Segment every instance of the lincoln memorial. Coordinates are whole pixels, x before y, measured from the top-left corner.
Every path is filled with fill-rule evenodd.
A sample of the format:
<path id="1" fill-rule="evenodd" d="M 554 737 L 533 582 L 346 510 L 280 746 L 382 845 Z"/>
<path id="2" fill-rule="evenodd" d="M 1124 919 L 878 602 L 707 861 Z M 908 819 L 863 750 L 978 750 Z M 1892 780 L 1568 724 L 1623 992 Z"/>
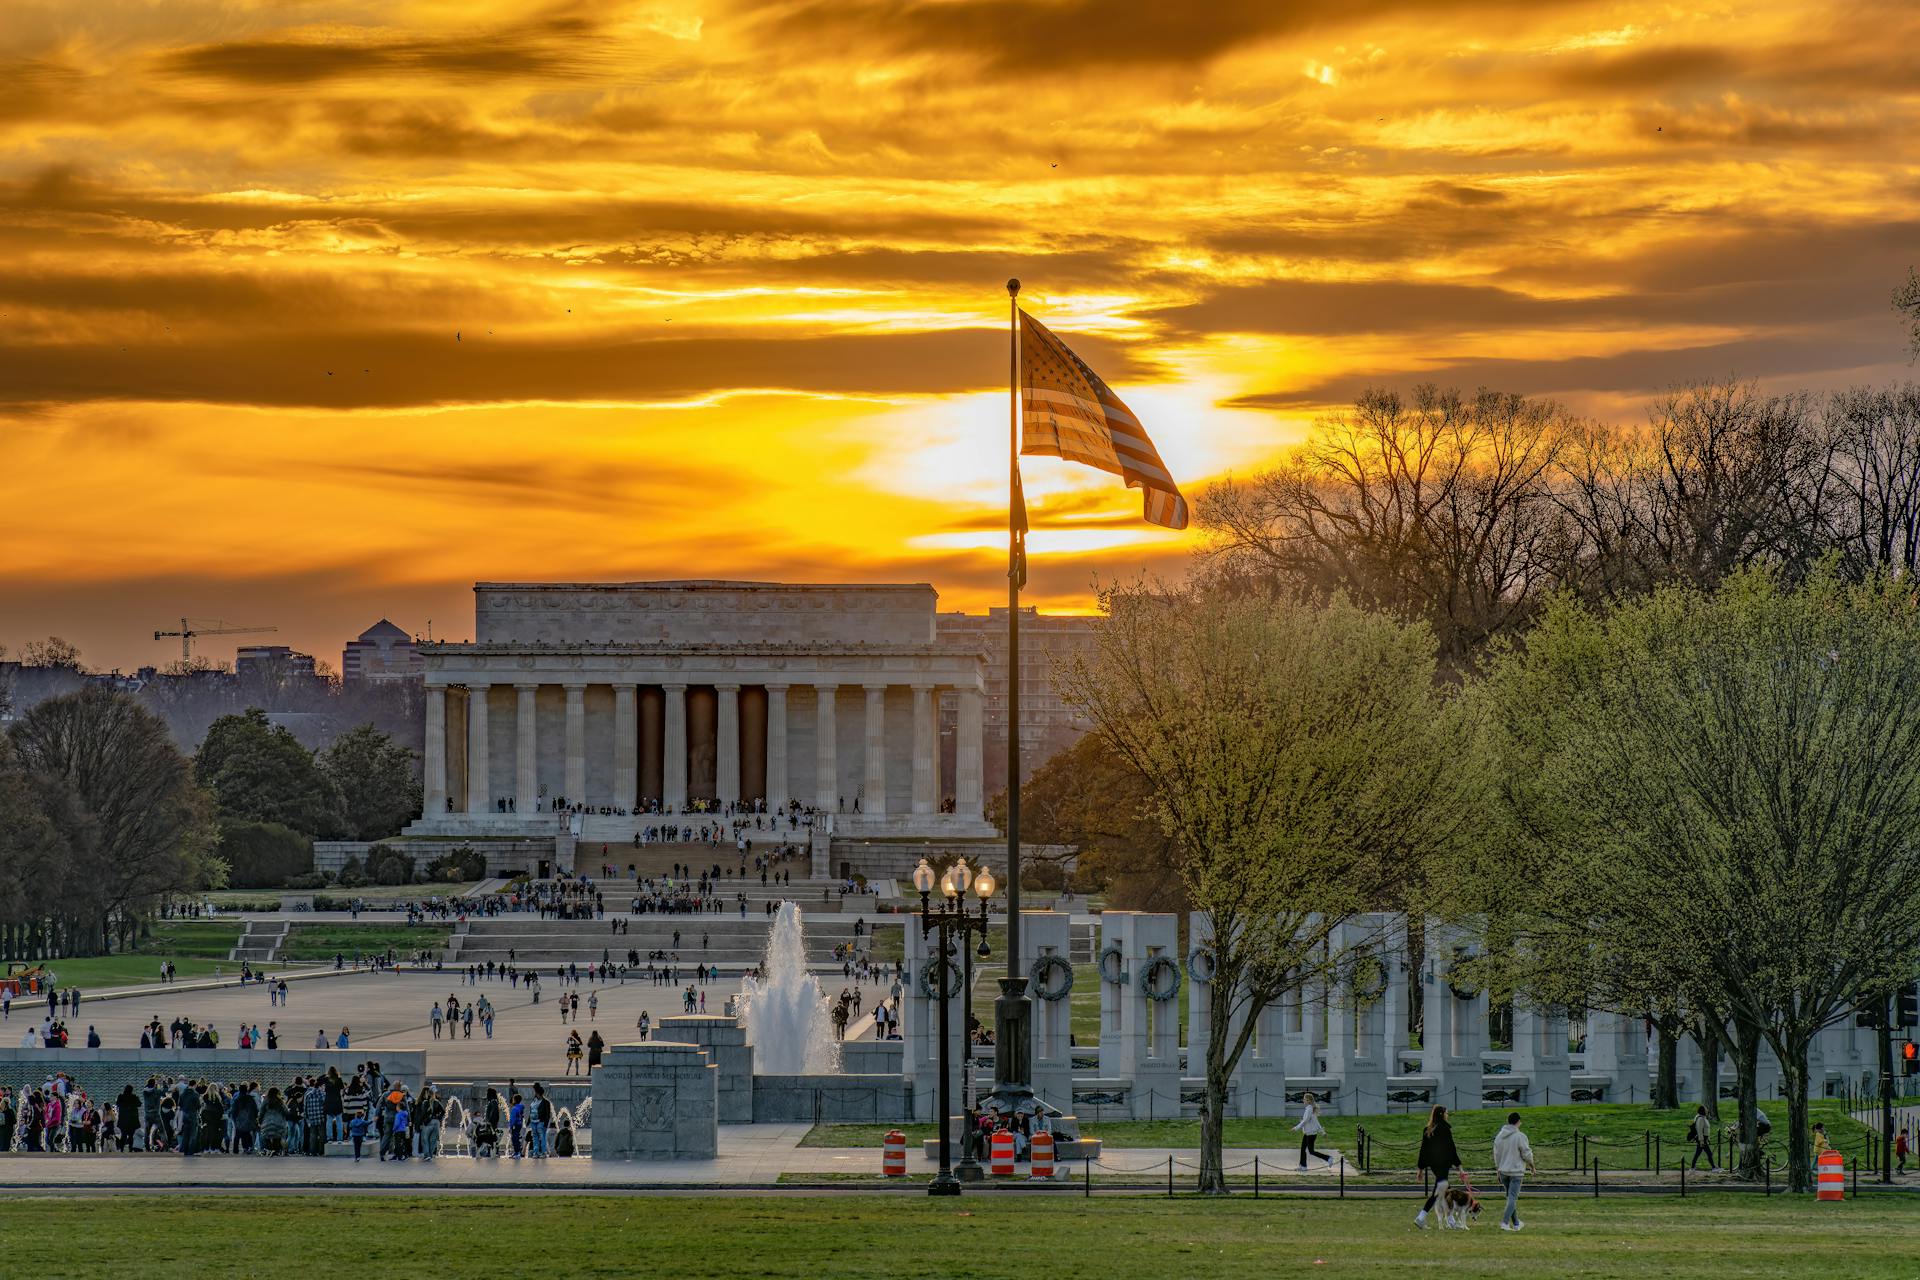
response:
<path id="1" fill-rule="evenodd" d="M 630 842 L 669 815 L 798 805 L 826 815 L 836 860 L 847 858 L 843 845 L 991 837 L 982 813 L 984 657 L 975 647 L 935 640 L 936 591 L 929 585 L 802 585 L 722 581 L 622 583 L 477 583 L 475 642 L 421 644 L 426 676 L 424 816 L 408 834 L 451 837 L 545 837 L 558 831 L 582 842 Z M 939 729 L 938 700 L 947 690 L 958 695 L 958 725 L 944 745 Z M 953 794 L 939 794 L 943 749 L 953 752 Z"/>

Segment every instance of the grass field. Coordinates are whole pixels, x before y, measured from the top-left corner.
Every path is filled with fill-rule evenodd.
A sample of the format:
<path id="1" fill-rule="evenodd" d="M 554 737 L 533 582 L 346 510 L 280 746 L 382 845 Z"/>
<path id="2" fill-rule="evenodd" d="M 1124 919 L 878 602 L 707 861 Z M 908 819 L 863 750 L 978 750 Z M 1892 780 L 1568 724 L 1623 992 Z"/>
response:
<path id="1" fill-rule="evenodd" d="M 292 925 L 280 950 L 279 959 L 286 963 L 330 962 L 336 954 L 344 954 L 349 963 L 356 952 L 373 953 L 391 949 L 402 957 L 423 949 L 439 952 L 448 945 L 451 929 L 444 925 L 315 923 Z"/>
<path id="2" fill-rule="evenodd" d="M 286 896 L 319 897 L 344 900 L 358 898 L 373 904 L 390 905 L 439 897 L 458 896 L 468 892 L 479 882 L 463 881 L 394 886 L 371 885 L 354 888 L 331 886 L 315 890 L 246 890 L 236 889 L 212 891 L 204 895 L 205 899 L 223 908 L 275 901 Z"/>
<path id="3" fill-rule="evenodd" d="M 139 950 L 98 957 L 66 958 L 43 962 L 54 971 L 58 984 L 96 990 L 156 981 L 162 959 L 171 959 L 176 963 L 180 980 L 213 975 L 216 967 L 227 973 L 235 972 L 238 966 L 226 959 L 237 941 L 242 926 L 235 922 L 192 920 L 154 922 L 150 937 L 141 941 Z"/>
<path id="4" fill-rule="evenodd" d="M 177 980 L 237 975 L 240 963 L 227 959 L 244 927 L 236 921 L 159 921 L 139 950 L 106 956 L 62 959 L 47 962 L 60 986 L 78 986 L 85 990 L 98 990 L 156 982 L 162 959 L 172 959 L 177 966 Z M 355 952 L 372 953 L 390 948 L 403 955 L 424 949 L 437 952 L 447 946 L 451 930 L 445 925 L 318 923 L 292 925 L 276 965 L 328 964 L 338 952 L 351 959 Z"/>
<path id="5" fill-rule="evenodd" d="M 1647 1160 L 1647 1132 L 1661 1134 L 1661 1165 L 1668 1170 L 1688 1151 L 1681 1139 L 1693 1107 L 1662 1111 L 1641 1104 L 1523 1108 L 1524 1122 L 1543 1175 L 1570 1171 L 1574 1163 L 1573 1135 L 1576 1131 L 1588 1140 L 1587 1151 L 1607 1169 L 1644 1169 Z M 1327 1131 L 1321 1146 L 1353 1155 L 1357 1150 L 1355 1127 L 1364 1126 L 1379 1145 L 1372 1162 L 1376 1171 L 1403 1172 L 1412 1166 L 1425 1117 L 1413 1115 L 1322 1117 Z M 1107 1150 L 1198 1147 L 1198 1120 L 1083 1122 L 1082 1132 L 1101 1139 Z M 1508 1114 L 1506 1108 L 1452 1113 L 1456 1142 L 1471 1167 L 1490 1167 L 1492 1138 Z M 1228 1147 L 1294 1149 L 1299 1141 L 1291 1118 L 1228 1119 L 1225 1138 Z M 1840 1102 L 1818 1101 L 1811 1104 L 1811 1120 L 1825 1123 L 1831 1141 L 1849 1154 L 1859 1154 L 1870 1140 L 1870 1131 L 1847 1116 Z M 803 1147 L 878 1147 L 890 1125 L 817 1125 L 802 1140 Z M 910 1144 L 937 1136 L 933 1124 L 902 1126 Z M 1767 1108 L 1770 1119 L 1784 1124 L 1784 1103 Z M 1777 1134 L 1770 1147 L 1784 1160 L 1785 1134 Z"/>
<path id="6" fill-rule="evenodd" d="M 1892 1195 L 1832 1206 L 1803 1198 L 1736 1196 L 1601 1200 L 1536 1198 L 1522 1205 L 1527 1231 L 1417 1232 L 1405 1199 L 1344 1201 L 1028 1197 L 976 1194 L 946 1202 L 915 1195 L 783 1198 L 655 1197 L 342 1197 L 314 1193 L 281 1197 L 213 1196 L 81 1198 L 22 1196 L 0 1201 L 0 1249 L 39 1279 L 137 1274 L 146 1280 L 359 1275 L 389 1277 L 623 1276 L 642 1269 L 679 1277 L 792 1276 L 849 1278 L 1094 1276 L 1102 1280 L 1167 1280 L 1180 1277 L 1405 1275 L 1409 1270 L 1478 1277 L 1639 1278 L 1648 1277 L 1913 1277 L 1920 1203 Z"/>

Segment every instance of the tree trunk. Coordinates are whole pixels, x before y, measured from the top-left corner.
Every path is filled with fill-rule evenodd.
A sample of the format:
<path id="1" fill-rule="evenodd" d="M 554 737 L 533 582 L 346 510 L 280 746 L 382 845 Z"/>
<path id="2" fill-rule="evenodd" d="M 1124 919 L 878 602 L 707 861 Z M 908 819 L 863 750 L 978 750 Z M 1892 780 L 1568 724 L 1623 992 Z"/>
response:
<path id="1" fill-rule="evenodd" d="M 1228 1194 L 1224 1168 L 1224 1118 L 1233 1065 L 1239 1055 L 1230 1033 L 1232 1005 L 1237 981 L 1225 978 L 1225 967 L 1216 964 L 1215 980 L 1212 985 L 1209 1013 L 1209 1037 L 1206 1059 L 1206 1088 L 1201 1111 L 1199 1193 L 1210 1195 Z"/>
<path id="2" fill-rule="evenodd" d="M 1787 1096 L 1788 1153 L 1788 1190 L 1798 1193 L 1812 1192 L 1814 1187 L 1809 1116 L 1808 1041 L 1804 1039 L 1788 1039 L 1781 1057 Z"/>
<path id="3" fill-rule="evenodd" d="M 1700 1049 L 1702 1065 L 1701 1102 L 1710 1118 L 1717 1123 L 1720 1119 L 1719 1098 L 1719 1074 L 1720 1038 L 1715 1028 L 1707 1027 L 1694 1037 Z"/>
<path id="4" fill-rule="evenodd" d="M 1677 1056 L 1678 1040 L 1674 1018 L 1661 1017 L 1656 1020 L 1657 1048 L 1658 1059 L 1654 1090 L 1653 1104 L 1656 1109 L 1672 1109 L 1678 1107 L 1678 1077 Z"/>
<path id="5" fill-rule="evenodd" d="M 1733 1024 L 1734 1060 L 1737 1081 L 1739 1153 L 1736 1169 L 1739 1178 L 1758 1181 L 1762 1176 L 1762 1163 L 1757 1138 L 1757 1064 L 1760 1038 L 1758 1028 L 1736 1017 Z"/>

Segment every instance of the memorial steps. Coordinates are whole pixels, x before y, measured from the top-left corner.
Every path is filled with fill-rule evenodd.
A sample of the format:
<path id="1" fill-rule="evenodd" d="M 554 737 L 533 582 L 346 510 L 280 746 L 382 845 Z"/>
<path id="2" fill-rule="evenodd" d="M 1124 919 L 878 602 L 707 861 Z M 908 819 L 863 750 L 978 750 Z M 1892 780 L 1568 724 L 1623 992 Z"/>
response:
<path id="1" fill-rule="evenodd" d="M 469 920 L 463 933 L 456 933 L 443 959 L 450 967 L 489 962 L 542 967 L 563 964 L 623 963 L 630 949 L 644 957 L 655 950 L 677 955 L 683 969 L 701 964 L 716 965 L 725 973 L 737 973 L 761 962 L 772 920 L 759 909 L 744 919 L 736 915 L 643 915 L 631 917 L 631 932 L 613 935 L 607 920 L 554 920 L 525 915 Z M 807 918 L 806 949 L 809 966 L 837 971 L 841 962 L 832 955 L 836 946 L 858 941 L 864 950 L 869 938 L 855 939 L 853 916 L 816 915 Z M 676 928 L 682 937 L 677 948 L 672 940 Z"/>

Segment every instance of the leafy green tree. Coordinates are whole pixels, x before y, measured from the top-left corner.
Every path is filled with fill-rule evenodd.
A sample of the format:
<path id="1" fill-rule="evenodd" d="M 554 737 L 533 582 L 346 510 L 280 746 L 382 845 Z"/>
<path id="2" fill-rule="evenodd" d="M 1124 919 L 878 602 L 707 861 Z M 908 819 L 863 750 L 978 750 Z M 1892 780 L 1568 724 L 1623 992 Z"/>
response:
<path id="1" fill-rule="evenodd" d="M 341 797 L 345 823 L 350 839 L 375 840 L 398 833 L 405 824 L 420 815 L 423 801 L 422 785 L 415 775 L 413 754 L 369 723 L 346 733 L 319 754 L 319 765 Z"/>
<path id="2" fill-rule="evenodd" d="M 1172 840 L 1153 815 L 1151 790 L 1145 778 L 1121 757 L 1101 734 L 1087 734 L 1071 747 L 1048 758 L 1022 786 L 1022 838 L 1025 843 L 1058 846 L 1069 849 L 1075 886 L 1105 890 L 1107 905 L 1119 909 L 1177 911 L 1187 908 L 1176 867 L 1177 850 Z M 1001 792 L 990 805 L 988 819 L 1005 828 L 1005 792 Z"/>
<path id="3" fill-rule="evenodd" d="M 1526 645 L 1500 662 L 1489 686 L 1504 757 L 1500 771 L 1522 840 L 1514 847 L 1511 895 L 1531 915 L 1543 950 L 1560 941 L 1612 958 L 1651 949 L 1676 1012 L 1707 1019 L 1702 1035 L 1716 1038 L 1723 1019 L 1739 1079 L 1741 1131 L 1751 1173 L 1755 1156 L 1755 1070 L 1763 1043 L 1780 1058 L 1787 1096 L 1790 1186 L 1810 1189 L 1808 1050 L 1820 1029 L 1849 1016 L 1856 1002 L 1915 972 L 1920 952 L 1920 848 L 1910 835 L 1920 822 L 1920 607 L 1907 584 L 1887 577 L 1852 585 L 1823 570 L 1792 591 L 1767 571 L 1737 573 L 1714 593 L 1671 586 L 1602 617 L 1566 600 L 1555 603 Z"/>
<path id="4" fill-rule="evenodd" d="M 260 708 L 250 708 L 242 714 L 222 716 L 212 723 L 195 759 L 195 772 L 200 782 L 213 795 L 223 815 L 283 825 L 311 837 L 332 838 L 342 834 L 344 825 L 340 792 L 333 781 L 319 766 L 314 757 L 286 728 L 271 725 Z"/>
<path id="5" fill-rule="evenodd" d="M 262 823 L 227 815 L 220 820 L 220 853 L 228 868 L 228 882 L 233 888 L 284 888 L 294 878 L 313 871 L 313 843 L 310 837 L 278 823 Z"/>
<path id="6" fill-rule="evenodd" d="M 1450 738 L 1455 723 L 1437 686 L 1433 636 L 1424 624 L 1403 624 L 1337 597 L 1323 607 L 1296 600 L 1190 589 L 1107 591 L 1098 649 L 1066 673 L 1062 694 L 1087 712 L 1116 754 L 1150 785 L 1150 814 L 1182 852 L 1175 869 L 1194 908 L 1210 914 L 1214 967 L 1199 1186 L 1206 1193 L 1225 1193 L 1221 1126 L 1231 1074 L 1251 1041 L 1260 1011 L 1308 981 L 1336 972 L 1350 957 L 1328 953 L 1332 934 L 1359 914 L 1404 904 L 1429 862 L 1465 821 Z"/>

